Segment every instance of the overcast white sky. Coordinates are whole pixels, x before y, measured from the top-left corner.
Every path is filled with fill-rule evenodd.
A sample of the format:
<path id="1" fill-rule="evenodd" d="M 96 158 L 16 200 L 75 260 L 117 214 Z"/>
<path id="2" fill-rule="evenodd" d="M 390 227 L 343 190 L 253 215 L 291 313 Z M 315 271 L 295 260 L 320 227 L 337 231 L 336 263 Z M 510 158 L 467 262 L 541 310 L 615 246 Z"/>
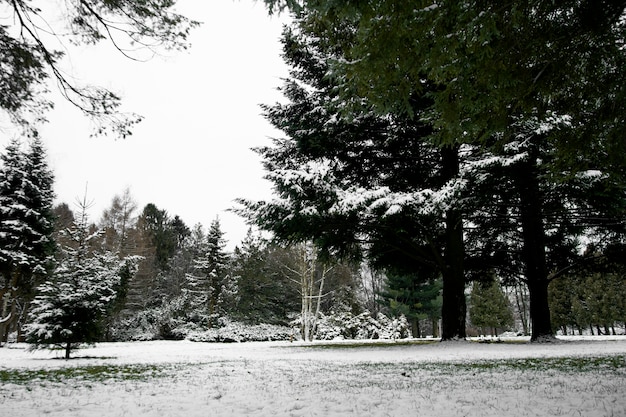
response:
<path id="1" fill-rule="evenodd" d="M 95 48 L 83 47 L 71 50 L 71 64 L 66 68 L 82 81 L 104 86 L 122 95 L 124 110 L 142 114 L 145 118 L 129 139 L 115 140 L 110 137 L 89 138 L 91 127 L 89 121 L 67 103 L 58 102 L 55 110 L 49 114 L 49 124 L 40 129 L 56 179 L 55 190 L 59 200 L 71 205 L 87 191 L 88 199 L 95 201 L 90 213 L 93 222 L 99 220 L 102 211 L 109 206 L 114 195 L 121 194 L 128 187 L 140 210 L 149 202 L 173 215 L 179 215 L 189 227 L 201 222 L 206 228 L 218 215 L 231 248 L 242 240 L 248 227 L 241 218 L 224 210 L 233 206 L 235 198 L 265 199 L 270 196 L 270 184 L 264 180 L 260 159 L 250 148 L 270 143 L 268 138 L 280 135 L 261 115 L 260 103 L 275 103 L 282 98 L 276 89 L 288 71 L 281 58 L 280 33 L 287 16 L 269 16 L 262 2 L 250 0 L 179 0 L 177 9 L 189 17 L 204 23 L 192 33 L 189 51 L 168 53 L 169 57 L 158 57 L 142 64 L 125 59 L 108 44 Z"/>

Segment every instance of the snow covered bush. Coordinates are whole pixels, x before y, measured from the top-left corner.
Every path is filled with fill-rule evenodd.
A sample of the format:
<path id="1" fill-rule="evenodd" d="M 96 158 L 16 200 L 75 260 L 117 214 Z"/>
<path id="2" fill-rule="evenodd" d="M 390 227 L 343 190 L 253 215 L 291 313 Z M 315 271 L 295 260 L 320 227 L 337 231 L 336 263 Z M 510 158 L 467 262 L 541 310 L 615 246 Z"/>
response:
<path id="1" fill-rule="evenodd" d="M 200 324 L 181 313 L 176 307 L 176 303 L 165 303 L 164 305 L 139 311 L 132 315 L 118 322 L 111 333 L 114 340 L 123 341 L 169 340 L 183 340 L 189 332 L 203 328 Z"/>
<path id="2" fill-rule="evenodd" d="M 355 316 L 348 312 L 341 312 L 341 313 L 325 315 L 321 312 L 317 323 L 316 336 L 317 340 L 354 339 L 401 339 L 411 337 L 410 326 L 405 316 L 402 315 L 396 318 L 390 318 L 379 312 L 376 317 L 372 317 L 368 311 Z M 297 318 L 292 324 L 295 327 L 299 327 L 299 322 Z"/>
<path id="3" fill-rule="evenodd" d="M 291 340 L 293 337 L 293 331 L 290 327 L 268 324 L 248 325 L 237 322 L 233 322 L 226 319 L 221 319 L 220 322 L 221 327 L 212 328 L 204 331 L 200 331 L 190 332 L 187 336 L 187 340 L 199 342 L 245 342 L 260 341 Z"/>

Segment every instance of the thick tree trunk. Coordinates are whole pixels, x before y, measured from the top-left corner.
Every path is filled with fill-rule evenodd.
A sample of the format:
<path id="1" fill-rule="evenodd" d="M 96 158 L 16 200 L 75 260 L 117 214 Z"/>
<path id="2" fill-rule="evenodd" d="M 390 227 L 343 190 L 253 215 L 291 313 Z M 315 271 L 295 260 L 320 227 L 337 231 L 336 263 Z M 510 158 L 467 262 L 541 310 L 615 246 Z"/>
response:
<path id="1" fill-rule="evenodd" d="M 525 272 L 530 298 L 530 316 L 532 328 L 531 341 L 541 341 L 553 339 L 554 335 L 551 324 L 548 297 L 548 274 L 546 261 L 545 234 L 542 209 L 543 201 L 539 187 L 538 171 L 535 156 L 531 154 L 528 162 L 521 167 L 518 177 L 518 181 L 520 200 L 520 217 L 523 243 L 522 256 L 525 267 Z"/>
<path id="2" fill-rule="evenodd" d="M 463 232 L 461 221 L 461 216 L 456 212 L 448 213 L 446 220 L 446 246 L 444 256 L 445 267 L 443 273 L 442 335 L 442 340 L 463 339 L 466 337 L 465 325 L 466 311 L 465 288 L 465 281 L 463 264 L 464 252 Z"/>
<path id="3" fill-rule="evenodd" d="M 443 283 L 442 326 L 442 340 L 464 339 L 466 335 L 465 323 L 466 311 L 464 266 L 465 247 L 464 247 L 462 214 L 457 210 L 451 208 L 446 214 L 445 245 L 443 257 L 444 264 L 442 273 Z M 459 163 L 457 146 L 442 148 L 442 158 L 444 177 L 451 179 L 458 175 Z"/>
<path id="4" fill-rule="evenodd" d="M 412 336 L 415 338 L 420 338 L 422 337 L 421 330 L 419 324 L 419 319 L 415 318 L 412 318 L 411 320 L 411 324 Z"/>

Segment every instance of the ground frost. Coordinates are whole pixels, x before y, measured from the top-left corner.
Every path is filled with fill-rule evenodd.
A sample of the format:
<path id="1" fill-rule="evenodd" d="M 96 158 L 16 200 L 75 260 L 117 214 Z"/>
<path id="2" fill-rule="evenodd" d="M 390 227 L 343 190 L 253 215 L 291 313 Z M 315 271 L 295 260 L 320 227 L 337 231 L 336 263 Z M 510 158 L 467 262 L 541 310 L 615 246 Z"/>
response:
<path id="1" fill-rule="evenodd" d="M 209 416 L 381 416 L 416 415 L 421 417 L 494 416 L 619 416 L 626 415 L 626 338 L 615 341 L 581 342 L 542 346 L 513 344 L 483 345 L 468 343 L 393 346 L 310 347 L 286 343 L 253 343 L 226 345 L 182 342 L 157 342 L 99 345 L 88 352 L 90 357 L 67 361 L 51 360 L 48 352 L 27 353 L 23 348 L 0 349 L 0 410 L 13 417 L 44 415 L 55 417 L 160 416 L 204 417 Z"/>

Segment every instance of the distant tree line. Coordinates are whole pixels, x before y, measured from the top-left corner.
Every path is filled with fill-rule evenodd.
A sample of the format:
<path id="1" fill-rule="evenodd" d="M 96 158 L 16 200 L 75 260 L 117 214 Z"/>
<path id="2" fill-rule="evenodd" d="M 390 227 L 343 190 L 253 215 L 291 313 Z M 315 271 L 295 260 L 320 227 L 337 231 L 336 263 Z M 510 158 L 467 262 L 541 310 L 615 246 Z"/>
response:
<path id="1" fill-rule="evenodd" d="M 383 269 L 326 254 L 310 242 L 287 244 L 265 240 L 250 230 L 245 239 L 229 252 L 217 217 L 206 231 L 200 223 L 190 228 L 179 218 L 149 203 L 139 212 L 129 190 L 115 197 L 96 223 L 89 220 L 89 200 L 78 201 L 74 211 L 65 202 L 53 207 L 53 173 L 47 168 L 45 151 L 39 138 L 24 145 L 14 139 L 1 155 L 0 177 L 2 260 L 0 338 L 4 344 L 12 334 L 37 346 L 60 345 L 68 353 L 81 343 L 112 340 L 179 339 L 211 329 L 221 329 L 235 322 L 250 326 L 269 324 L 300 329 L 289 336 L 305 339 L 343 337 L 440 337 L 442 281 L 435 273 L 427 281 L 401 267 Z M 625 319 L 623 272 L 605 263 L 605 270 L 556 278 L 550 287 L 550 302 L 555 330 L 613 334 Z M 493 273 L 490 279 L 476 280 L 469 294 L 469 325 L 479 329 L 482 335 L 517 328 L 512 315 L 518 316 L 524 333 L 528 332 L 524 319 L 527 293 L 514 291 Z"/>
<path id="2" fill-rule="evenodd" d="M 29 340 L 36 346 L 60 345 L 69 353 L 77 344 L 97 341 L 164 338 L 180 340 L 192 332 L 219 328 L 232 321 L 253 325 L 266 324 L 302 326 L 301 337 L 308 339 L 317 337 L 318 319 L 322 326 L 336 314 L 342 314 L 346 322 L 365 313 L 373 318 L 361 321 L 371 323 L 382 311 L 396 315 L 381 292 L 384 285 L 380 274 L 363 272 L 362 265 L 321 257 L 312 245 L 283 245 L 262 239 L 250 230 L 245 239 L 229 252 L 217 217 L 206 230 L 200 223 L 190 228 L 179 218 L 149 203 L 140 212 L 129 190 L 115 196 L 98 221 L 92 221 L 89 216 L 90 204 L 87 196 L 75 203 L 74 211 L 66 202 L 54 206 L 53 175 L 46 165 L 46 155 L 40 139 L 29 140 L 27 148 L 17 138 L 4 150 L 0 167 L 0 194 L 2 201 L 0 224 L 2 247 L 1 339 L 4 344 L 12 333 L 19 340 Z M 381 334 L 386 332 L 379 329 L 366 334 Z"/>

